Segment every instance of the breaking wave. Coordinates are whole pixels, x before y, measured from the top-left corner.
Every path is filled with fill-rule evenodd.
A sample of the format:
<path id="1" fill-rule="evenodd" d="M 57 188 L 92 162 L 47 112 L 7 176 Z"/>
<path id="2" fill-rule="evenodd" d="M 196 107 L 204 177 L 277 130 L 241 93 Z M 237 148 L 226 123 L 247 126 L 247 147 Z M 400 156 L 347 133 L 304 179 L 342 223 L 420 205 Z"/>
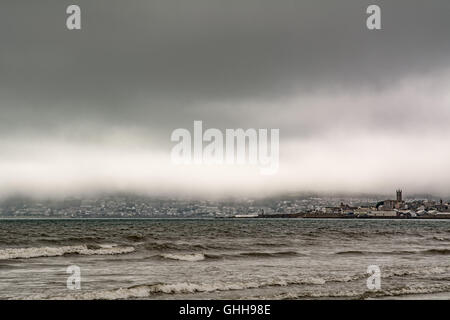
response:
<path id="1" fill-rule="evenodd" d="M 325 280 L 320 278 L 299 278 L 290 279 L 269 279 L 265 281 L 247 281 L 225 282 L 220 281 L 208 283 L 192 283 L 188 282 L 168 283 L 159 283 L 147 285 L 146 284 L 129 287 L 110 290 L 94 291 L 65 296 L 51 297 L 46 297 L 46 299 L 58 299 L 81 300 L 103 300 L 126 299 L 132 299 L 147 298 L 159 294 L 184 294 L 202 292 L 208 292 L 238 290 L 253 289 L 272 286 L 286 286 L 292 284 L 301 284 L 320 285 L 325 283 Z"/>
<path id="2" fill-rule="evenodd" d="M 260 296 L 247 298 L 250 299 L 265 299 L 288 300 L 311 298 L 326 298 L 359 299 L 357 300 L 366 299 L 388 298 L 401 297 L 422 294 L 435 294 L 450 291 L 450 285 L 434 285 L 432 286 L 410 286 L 393 288 L 377 291 L 370 291 L 340 290 L 329 292 L 315 292 L 311 291 L 307 292 L 293 292 L 283 293 L 270 297 L 262 297 Z"/>
<path id="3" fill-rule="evenodd" d="M 49 257 L 62 256 L 68 254 L 91 255 L 112 255 L 130 253 L 136 250 L 134 247 L 118 247 L 114 245 L 78 245 L 74 246 L 50 247 L 11 248 L 0 249 L 0 260 L 20 259 L 24 259 L 42 257 Z"/>
<path id="4" fill-rule="evenodd" d="M 450 289 L 450 285 L 433 285 L 431 286 L 410 286 L 390 289 L 372 292 L 366 292 L 361 295 L 357 298 L 361 299 L 376 298 L 385 297 L 394 297 L 410 295 L 419 294 L 431 294 L 435 293 L 448 292 Z"/>
<path id="5" fill-rule="evenodd" d="M 198 261 L 205 260 L 205 255 L 200 253 L 197 253 L 193 254 L 161 254 L 160 257 L 167 259 L 173 260 L 188 261 Z"/>
<path id="6" fill-rule="evenodd" d="M 273 299 L 292 299 L 332 297 L 337 298 L 364 299 L 401 296 L 416 294 L 430 294 L 450 291 L 450 285 L 413 286 L 401 287 L 397 287 L 376 291 L 350 290 L 322 291 L 328 287 L 322 285 L 329 283 L 340 283 L 358 281 L 367 277 L 367 274 L 354 274 L 352 275 L 304 276 L 274 277 L 263 279 L 236 280 L 226 281 L 200 282 L 185 282 L 163 283 L 142 284 L 124 288 L 120 288 L 109 290 L 91 291 L 64 296 L 28 297 L 32 299 L 41 298 L 52 299 L 87 300 L 141 299 L 146 298 L 153 298 L 159 295 L 174 295 L 224 291 L 256 289 L 270 287 L 285 287 L 299 285 L 305 285 L 313 287 L 302 287 L 302 292 L 291 292 L 279 294 L 268 298 Z M 425 268 L 418 270 L 395 270 L 383 272 L 383 278 L 389 278 L 395 276 L 426 274 L 440 274 L 449 271 L 450 267 L 446 266 L 436 267 Z M 182 259 L 189 259 L 186 256 Z M 265 297 L 258 297 L 259 300 Z"/>
<path id="7" fill-rule="evenodd" d="M 402 276 L 413 275 L 417 276 L 426 275 L 431 275 L 442 274 L 446 273 L 450 271 L 450 266 L 432 266 L 430 267 L 425 267 L 414 269 L 413 268 L 402 270 L 392 270 L 384 271 L 383 273 L 383 277 L 390 278 L 388 277 L 398 276 Z"/>
<path id="8" fill-rule="evenodd" d="M 246 258 L 244 257 L 253 258 L 271 258 L 287 256 L 294 256 L 299 254 L 294 251 L 287 251 L 269 252 L 255 251 L 253 252 L 224 253 L 183 253 L 185 254 L 177 253 L 170 253 L 160 254 L 156 256 L 165 259 L 185 261 L 200 261 L 208 259 L 241 258 Z"/>
<path id="9" fill-rule="evenodd" d="M 183 241 L 156 241 L 152 242 L 148 241 L 150 242 L 145 242 L 145 249 L 149 250 L 160 251 L 194 251 L 217 250 L 237 250 L 242 246 L 231 243 L 214 242 L 204 243 L 195 243 Z"/>

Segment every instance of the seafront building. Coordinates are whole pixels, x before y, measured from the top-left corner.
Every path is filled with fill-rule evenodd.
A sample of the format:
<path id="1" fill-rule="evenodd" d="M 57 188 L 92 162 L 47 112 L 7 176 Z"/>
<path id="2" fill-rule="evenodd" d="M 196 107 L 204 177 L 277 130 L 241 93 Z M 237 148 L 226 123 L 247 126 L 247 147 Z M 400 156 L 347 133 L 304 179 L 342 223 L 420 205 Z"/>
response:
<path id="1" fill-rule="evenodd" d="M 316 214 L 349 216 L 351 215 L 363 217 L 407 217 L 430 216 L 450 216 L 450 203 L 443 203 L 442 198 L 437 204 L 435 201 L 423 200 L 414 200 L 407 202 L 403 199 L 403 191 L 399 188 L 396 192 L 396 199 L 391 201 L 391 199 L 380 201 L 372 205 L 351 206 L 343 203 L 336 207 L 325 207 Z"/>

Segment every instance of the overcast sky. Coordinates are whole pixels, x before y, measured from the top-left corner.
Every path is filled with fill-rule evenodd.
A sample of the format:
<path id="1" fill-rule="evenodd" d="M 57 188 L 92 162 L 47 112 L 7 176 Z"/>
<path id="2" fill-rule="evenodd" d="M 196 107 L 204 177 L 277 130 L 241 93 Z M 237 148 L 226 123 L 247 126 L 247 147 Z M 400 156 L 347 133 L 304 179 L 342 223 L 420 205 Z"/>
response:
<path id="1" fill-rule="evenodd" d="M 2 0 L 0 9 L 0 196 L 18 192 L 42 195 L 56 195 L 100 191 L 133 191 L 149 193 L 201 194 L 266 193 L 288 191 L 338 191 L 388 193 L 401 186 L 406 192 L 430 192 L 449 195 L 450 178 L 450 0 L 400 0 L 392 1 L 340 0 L 154 0 L 38 1 Z M 257 168 L 225 166 L 174 166 L 170 161 L 172 131 L 178 127 L 192 130 L 193 120 L 202 120 L 204 128 L 280 128 L 280 170 L 274 176 L 261 176 Z M 366 28 L 366 7 L 377 3 L 382 9 L 382 30 L 372 32 Z M 71 3 L 81 6 L 82 31 L 66 30 L 66 9 Z"/>

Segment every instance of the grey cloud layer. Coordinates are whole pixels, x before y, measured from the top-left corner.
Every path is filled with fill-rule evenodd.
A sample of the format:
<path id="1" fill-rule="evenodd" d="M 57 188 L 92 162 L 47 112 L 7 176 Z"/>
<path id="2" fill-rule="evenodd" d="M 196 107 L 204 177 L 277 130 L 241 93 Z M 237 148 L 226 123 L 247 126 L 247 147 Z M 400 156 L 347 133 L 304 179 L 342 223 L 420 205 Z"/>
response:
<path id="1" fill-rule="evenodd" d="M 234 101 L 247 98 L 276 99 L 294 91 L 341 87 L 348 88 L 366 86 L 380 89 L 405 76 L 447 67 L 450 49 L 450 41 L 448 37 L 450 5 L 449 1 L 381 1 L 383 30 L 379 32 L 369 32 L 365 27 L 365 9 L 371 1 L 296 1 L 292 0 L 198 1 L 76 1 L 82 8 L 83 28 L 82 32 L 70 32 L 64 29 L 66 1 L 42 1 L 35 3 L 20 1 L 2 2 L 0 13 L 1 47 L 0 85 L 4 113 L 20 114 L 21 110 L 38 110 L 48 117 L 70 115 L 78 118 L 81 113 L 114 119 L 134 115 L 139 119 L 144 114 L 169 122 L 173 118 L 177 118 L 175 110 L 189 115 L 191 105 L 193 113 L 197 103 L 205 101 Z"/>
<path id="2" fill-rule="evenodd" d="M 450 2 L 446 0 L 400 0 L 392 1 L 344 0 L 340 1 L 300 0 L 173 0 L 21 1 L 5 0 L 0 5 L 0 138 L 9 141 L 38 137 L 42 139 L 90 144 L 121 143 L 115 130 L 131 132 L 133 143 L 141 144 L 150 141 L 167 151 L 169 133 L 175 128 L 189 126 L 197 119 L 212 127 L 280 127 L 282 140 L 316 139 L 327 132 L 338 132 L 350 135 L 359 130 L 379 133 L 404 134 L 419 126 L 421 130 L 441 138 L 447 135 L 445 124 L 449 117 L 445 93 L 450 59 Z M 382 7 L 382 31 L 370 32 L 365 27 L 366 7 L 374 2 Z M 82 10 L 82 31 L 65 30 L 66 8 L 71 3 L 79 4 Z"/>

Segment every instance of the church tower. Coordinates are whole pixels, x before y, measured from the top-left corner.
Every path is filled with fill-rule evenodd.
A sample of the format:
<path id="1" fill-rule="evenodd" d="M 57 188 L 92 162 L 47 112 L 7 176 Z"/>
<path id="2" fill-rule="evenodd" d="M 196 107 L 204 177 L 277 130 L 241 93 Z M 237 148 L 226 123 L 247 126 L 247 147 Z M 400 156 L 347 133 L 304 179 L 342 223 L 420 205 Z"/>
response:
<path id="1" fill-rule="evenodd" d="M 402 190 L 400 189 L 399 188 L 396 192 L 397 197 L 396 201 L 397 199 L 397 202 L 402 202 Z"/>

